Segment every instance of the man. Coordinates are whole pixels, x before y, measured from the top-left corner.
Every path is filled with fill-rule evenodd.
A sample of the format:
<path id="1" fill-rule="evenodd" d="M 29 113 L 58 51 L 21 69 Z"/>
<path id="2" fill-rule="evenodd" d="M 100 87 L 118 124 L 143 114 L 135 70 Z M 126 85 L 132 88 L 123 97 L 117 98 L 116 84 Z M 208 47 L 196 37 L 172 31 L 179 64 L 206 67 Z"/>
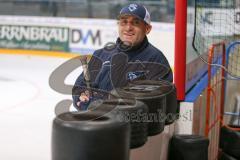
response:
<path id="1" fill-rule="evenodd" d="M 95 51 L 88 65 L 91 81 L 90 79 L 91 87 L 96 88 L 101 90 L 110 91 L 115 88 L 124 86 L 130 81 L 138 79 L 152 79 L 157 80 L 162 79 L 172 81 L 172 72 L 170 68 L 169 64 L 163 53 L 148 42 L 146 35 L 151 31 L 152 27 L 150 23 L 150 15 L 146 8 L 139 4 L 134 4 L 129 5 L 122 8 L 118 17 L 118 29 L 119 37 L 116 42 L 116 44 L 112 45 L 106 47 Z M 77 79 L 73 88 L 73 96 L 74 106 L 79 110 L 85 110 L 87 105 L 81 105 L 90 101 L 89 91 L 83 86 L 86 86 L 86 81 L 82 73 Z"/>

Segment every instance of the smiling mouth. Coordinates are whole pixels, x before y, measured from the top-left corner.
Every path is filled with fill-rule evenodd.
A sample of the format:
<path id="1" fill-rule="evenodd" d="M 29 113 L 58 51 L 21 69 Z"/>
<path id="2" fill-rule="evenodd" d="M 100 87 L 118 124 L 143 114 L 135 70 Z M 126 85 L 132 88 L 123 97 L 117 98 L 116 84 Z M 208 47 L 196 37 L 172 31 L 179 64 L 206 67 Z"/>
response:
<path id="1" fill-rule="evenodd" d="M 131 38 L 135 35 L 128 35 L 124 34 L 124 37 L 127 38 Z"/>
<path id="2" fill-rule="evenodd" d="M 134 36 L 134 34 L 132 33 L 124 33 L 125 36 Z"/>

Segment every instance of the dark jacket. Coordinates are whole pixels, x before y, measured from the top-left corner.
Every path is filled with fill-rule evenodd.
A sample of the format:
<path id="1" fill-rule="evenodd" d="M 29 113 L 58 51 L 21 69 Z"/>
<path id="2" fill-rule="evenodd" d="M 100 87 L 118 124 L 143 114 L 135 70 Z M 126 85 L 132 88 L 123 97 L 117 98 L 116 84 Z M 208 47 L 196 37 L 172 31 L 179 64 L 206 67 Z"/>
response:
<path id="1" fill-rule="evenodd" d="M 91 86 L 102 90 L 109 91 L 115 88 L 121 87 L 126 85 L 130 81 L 137 79 L 147 79 L 158 80 L 162 79 L 167 80 L 172 82 L 173 76 L 168 62 L 166 58 L 162 52 L 149 43 L 146 36 L 144 40 L 140 45 L 130 48 L 124 45 L 119 38 L 115 45 L 109 45 L 101 49 L 95 51 L 88 65 L 89 70 L 91 79 Z M 82 92 L 84 87 L 82 86 L 86 86 L 83 75 L 82 73 L 77 79 L 73 88 L 73 96 L 74 106 L 77 107 L 76 105 L 80 92 Z"/>

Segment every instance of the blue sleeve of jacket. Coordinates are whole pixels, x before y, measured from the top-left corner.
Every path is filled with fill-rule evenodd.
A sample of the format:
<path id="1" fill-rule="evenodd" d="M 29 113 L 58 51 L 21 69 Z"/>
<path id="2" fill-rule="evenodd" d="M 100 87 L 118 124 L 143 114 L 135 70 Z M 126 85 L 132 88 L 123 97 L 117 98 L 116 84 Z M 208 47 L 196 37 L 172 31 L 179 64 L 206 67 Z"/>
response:
<path id="1" fill-rule="evenodd" d="M 157 56 L 152 57 L 151 59 L 153 59 L 150 61 L 156 62 L 160 64 L 165 66 L 168 71 L 167 70 L 166 74 L 158 78 L 160 80 L 166 80 L 170 82 L 173 82 L 173 75 L 172 70 L 170 66 L 168 61 L 162 52 L 160 51 L 159 55 Z"/>

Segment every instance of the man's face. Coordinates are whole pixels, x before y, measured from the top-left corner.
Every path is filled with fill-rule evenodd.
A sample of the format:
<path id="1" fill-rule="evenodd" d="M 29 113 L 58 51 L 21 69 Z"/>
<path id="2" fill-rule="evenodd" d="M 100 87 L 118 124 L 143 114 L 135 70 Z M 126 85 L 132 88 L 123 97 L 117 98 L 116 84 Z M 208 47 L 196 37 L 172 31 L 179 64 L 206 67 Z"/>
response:
<path id="1" fill-rule="evenodd" d="M 118 23 L 119 36 L 121 40 L 121 41 L 126 42 L 125 44 L 129 45 L 129 44 L 133 46 L 140 44 L 143 40 L 145 36 L 145 35 L 149 33 L 151 29 L 151 27 L 152 26 L 148 25 L 136 17 L 135 16 L 127 15 L 122 15 L 124 16 L 120 16 Z"/>

